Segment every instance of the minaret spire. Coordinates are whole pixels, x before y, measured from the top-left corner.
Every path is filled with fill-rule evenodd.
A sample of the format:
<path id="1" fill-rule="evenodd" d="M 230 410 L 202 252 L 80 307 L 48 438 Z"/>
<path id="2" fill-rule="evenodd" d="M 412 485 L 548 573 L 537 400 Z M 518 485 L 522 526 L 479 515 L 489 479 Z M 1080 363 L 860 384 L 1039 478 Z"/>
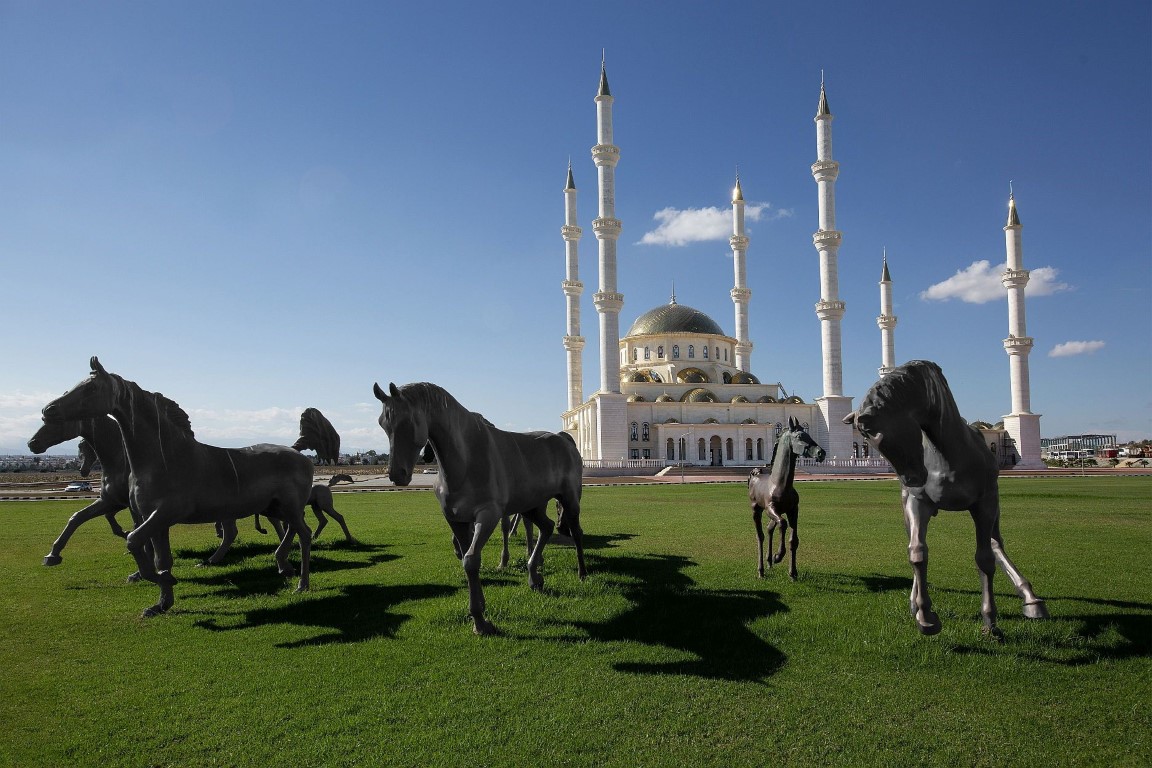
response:
<path id="1" fill-rule="evenodd" d="M 883 252 L 883 260 L 882 275 L 880 283 L 880 298 L 881 312 L 877 319 L 877 324 L 881 330 L 882 344 L 882 363 L 878 371 L 880 376 L 884 376 L 896 367 L 894 350 L 894 330 L 898 319 L 893 313 L 892 279 L 889 271 L 885 248 Z"/>
<path id="2" fill-rule="evenodd" d="M 577 224 L 577 194 L 573 176 L 572 164 L 569 158 L 564 196 L 565 200 L 565 223 L 562 228 L 562 236 L 565 242 L 566 258 L 566 272 L 562 287 L 566 300 L 566 334 L 563 341 L 566 352 L 568 383 L 568 412 L 578 408 L 583 401 L 582 351 L 586 341 L 580 334 L 580 300 L 583 290 L 583 283 L 579 281 L 578 244 L 583 232 Z"/>
<path id="3" fill-rule="evenodd" d="M 1012 412 L 1004 417 L 1005 428 L 1015 443 L 1016 467 L 1022 469 L 1042 469 L 1046 467 L 1040 458 L 1040 438 L 1039 415 L 1030 411 L 1030 384 L 1028 359 L 1034 340 L 1027 335 L 1025 312 L 1025 289 L 1031 273 L 1023 268 L 1022 253 L 1022 230 L 1010 181 L 1008 222 L 1004 228 L 1006 239 L 1006 269 L 1001 279 L 1008 292 L 1009 337 L 1002 342 L 1009 357 Z"/>
<path id="4" fill-rule="evenodd" d="M 733 255 L 735 285 L 730 292 L 735 311 L 735 333 L 737 341 L 735 348 L 735 366 L 742 371 L 750 373 L 750 358 L 753 345 L 748 337 L 749 320 L 748 315 L 748 308 L 751 292 L 747 287 L 746 274 L 746 256 L 749 240 L 745 233 L 745 203 L 740 182 L 739 172 L 737 167 L 735 186 L 732 192 L 733 233 L 729 240 Z"/>
<path id="5" fill-rule="evenodd" d="M 592 223 L 599 247 L 599 289 L 593 298 L 599 317 L 600 345 L 600 387 L 597 396 L 597 429 L 595 455 L 583 454 L 585 458 L 606 459 L 625 458 L 628 450 L 628 435 L 625 422 L 627 409 L 626 399 L 621 394 L 620 371 L 621 367 L 619 315 L 625 299 L 617 289 L 617 241 L 621 232 L 621 222 L 615 218 L 615 170 L 621 151 L 613 143 L 612 106 L 614 101 L 608 86 L 605 57 L 602 62 L 599 90 L 595 100 L 597 107 L 597 144 L 590 150 L 598 172 L 599 202 L 598 216 Z"/>
<path id="6" fill-rule="evenodd" d="M 821 323 L 823 374 L 823 396 L 817 399 L 824 418 L 826 449 L 829 456 L 845 458 L 852 456 L 852 432 L 841 420 L 851 411 L 851 399 L 843 395 L 841 323 L 847 305 L 838 297 L 838 253 L 842 237 L 835 224 L 835 185 L 840 165 L 833 159 L 831 124 L 834 117 L 828 109 L 822 74 L 819 109 L 814 119 L 817 131 L 817 160 L 810 168 L 818 186 L 819 228 L 813 236 L 814 246 L 818 252 L 820 265 L 821 297 L 814 307 Z"/>

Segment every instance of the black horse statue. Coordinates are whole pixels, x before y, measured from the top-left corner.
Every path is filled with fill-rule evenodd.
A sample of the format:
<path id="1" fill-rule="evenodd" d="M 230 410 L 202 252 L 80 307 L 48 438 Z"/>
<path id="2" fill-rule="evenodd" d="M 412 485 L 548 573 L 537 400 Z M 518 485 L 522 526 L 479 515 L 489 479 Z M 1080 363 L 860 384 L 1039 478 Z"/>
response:
<path id="1" fill-rule="evenodd" d="M 302 413 L 300 419 L 300 438 L 291 446 L 296 450 L 301 451 L 311 449 L 315 451 L 320 464 L 326 464 L 337 465 L 340 451 L 340 439 L 339 435 L 329 420 L 317 408 L 307 408 Z"/>
<path id="2" fill-rule="evenodd" d="M 130 490 L 131 507 L 144 519 L 126 538 L 142 577 L 160 586 L 160 600 L 144 611 L 145 618 L 167 611 L 173 604 L 172 556 L 168 530 L 176 523 L 207 523 L 232 521 L 257 513 L 280 520 L 288 528 L 275 553 L 279 572 L 286 576 L 294 573 L 287 557 L 295 535 L 300 537 L 301 571 L 297 592 L 309 589 L 309 559 L 312 535 L 304 520 L 304 510 L 312 485 L 313 462 L 290 447 L 262 444 L 239 449 L 227 449 L 201 444 L 195 438 L 185 412 L 171 400 L 105 370 L 96 357 L 90 358 L 91 375 L 42 409 L 46 423 L 111 415 L 119 425 L 133 480 Z M 155 558 L 147 557 L 146 543 L 151 541 Z"/>
<path id="3" fill-rule="evenodd" d="M 794 486 L 796 459 L 803 457 L 824 461 L 826 451 L 816 443 L 795 418 L 790 418 L 788 428 L 782 431 L 776 442 L 767 475 L 761 468 L 752 469 L 748 481 L 748 490 L 758 542 L 758 576 L 764 578 L 766 561 L 769 568 L 783 560 L 785 554 L 786 534 L 791 526 L 789 577 L 793 581 L 797 580 L 796 553 L 799 542 L 798 527 L 799 495 Z M 769 517 L 768 536 L 768 554 L 765 556 L 762 514 L 766 511 Z M 778 525 L 782 528 L 779 551 L 773 557 L 772 550 L 773 534 Z"/>
<path id="4" fill-rule="evenodd" d="M 999 640 L 1004 636 L 998 626 L 992 581 L 998 561 L 1024 602 L 1023 613 L 1028 618 L 1047 618 L 1046 605 L 1006 555 L 999 527 L 1000 511 L 997 462 L 979 432 L 962 418 L 940 366 L 928 361 L 912 361 L 884 375 L 868 392 L 858 410 L 846 416 L 843 422 L 854 425 L 892 465 L 900 481 L 905 522 L 909 537 L 909 558 L 914 574 L 909 606 L 922 634 L 933 635 L 941 631 L 940 617 L 933 611 L 927 588 L 928 549 L 925 543 L 929 521 L 941 510 L 969 510 L 976 528 L 976 564 L 981 575 L 983 632 Z"/>
<path id="5" fill-rule="evenodd" d="M 383 404 L 379 422 L 390 442 L 389 479 L 398 486 L 410 484 L 414 465 L 424 445 L 430 443 L 440 466 L 434 489 L 459 551 L 469 587 L 469 610 L 477 635 L 499 634 L 497 628 L 485 618 L 485 602 L 479 577 L 482 549 L 502 518 L 519 513 L 540 530 L 528 561 L 529 585 L 536 590 L 544 586 L 540 569 L 544 547 L 556 528 L 575 543 L 580 579 L 586 578 L 582 534 L 579 519 L 583 462 L 570 435 L 545 432 L 513 433 L 498 429 L 477 413 L 469 412 L 444 389 L 430 383 L 414 383 L 398 388 L 392 383 L 388 395 L 375 383 L 374 394 Z M 555 526 L 545 513 L 551 499 L 558 500 L 558 518 Z"/>

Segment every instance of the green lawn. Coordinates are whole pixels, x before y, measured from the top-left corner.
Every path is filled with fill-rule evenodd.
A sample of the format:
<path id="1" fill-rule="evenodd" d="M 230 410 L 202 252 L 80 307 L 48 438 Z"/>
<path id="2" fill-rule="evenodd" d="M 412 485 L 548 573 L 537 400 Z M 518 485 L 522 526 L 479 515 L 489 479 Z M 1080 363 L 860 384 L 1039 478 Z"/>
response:
<path id="1" fill-rule="evenodd" d="M 434 497 L 429 492 L 338 494 L 335 502 L 362 545 L 343 546 L 333 524 L 314 551 L 312 592 L 298 596 L 274 571 L 271 542 L 242 521 L 240 541 L 223 567 L 193 568 L 216 544 L 209 526 L 176 528 L 176 602 L 170 614 L 146 621 L 137 617 L 157 597 L 153 585 L 123 583 L 134 565 L 100 519 L 79 530 L 55 569 L 39 565 L 60 528 L 81 502 L 0 503 L 9 545 L 0 553 L 3 643 L 0 652 L 0 766 L 338 766 L 350 765 L 605 766 L 929 765 L 952 766 L 1149 765 L 1152 761 L 1152 478 L 1002 479 L 1006 550 L 1048 603 L 1052 619 L 1029 622 L 1003 573 L 996 579 L 1003 645 L 981 638 L 972 523 L 966 513 L 941 513 L 929 530 L 931 595 L 945 626 L 938 637 L 921 638 L 906 610 L 911 577 L 895 481 L 802 483 L 798 583 L 780 566 L 757 580 L 754 533 L 742 484 L 586 488 L 583 513 L 590 577 L 581 584 L 570 547 L 549 548 L 544 594 L 527 589 L 521 537 L 508 572 L 497 570 L 498 541 L 488 544 L 483 572 L 490 619 L 505 632 L 495 639 L 472 636 L 462 573 Z"/>

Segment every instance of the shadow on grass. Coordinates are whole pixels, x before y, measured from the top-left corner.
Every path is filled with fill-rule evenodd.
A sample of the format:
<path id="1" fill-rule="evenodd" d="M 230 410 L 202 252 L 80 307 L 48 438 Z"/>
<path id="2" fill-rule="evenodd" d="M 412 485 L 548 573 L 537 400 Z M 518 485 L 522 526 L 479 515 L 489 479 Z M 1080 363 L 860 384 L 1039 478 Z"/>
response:
<path id="1" fill-rule="evenodd" d="M 603 622 L 575 622 L 590 639 L 603 642 L 626 641 L 685 652 L 696 658 L 665 662 L 618 662 L 613 665 L 617 671 L 652 675 L 679 674 L 715 679 L 742 681 L 760 680 L 771 675 L 784 665 L 787 656 L 749 629 L 750 622 L 787 610 L 776 593 L 744 590 L 697 590 L 683 570 L 696 564 L 687 558 L 675 555 L 644 555 L 606 558 L 594 557 L 588 567 L 619 586 L 622 595 L 633 604 L 631 608 Z"/>
<path id="2" fill-rule="evenodd" d="M 392 611 L 394 606 L 413 601 L 440 598 L 456 593 L 457 588 L 443 585 L 348 585 L 340 588 L 340 594 L 316 599 L 307 599 L 281 606 L 244 611 L 241 623 L 221 625 L 213 618 L 194 622 L 194 627 L 216 632 L 229 632 L 280 624 L 322 628 L 330 630 L 308 638 L 276 645 L 284 649 L 338 643 L 355 643 L 376 638 L 392 638 L 403 623 L 410 619 L 411 615 Z"/>
<path id="3" fill-rule="evenodd" d="M 269 557 L 247 560 L 242 568 L 227 563 L 193 569 L 177 576 L 179 581 L 219 588 L 220 593 L 235 597 L 276 594 L 284 589 L 286 579 L 278 573 L 274 560 L 269 552 Z M 348 550 L 371 553 L 366 559 L 353 561 L 327 557 L 322 553 L 313 550 L 310 556 L 310 571 L 312 575 L 368 568 L 398 559 L 398 555 L 386 553 L 387 545 L 348 545 Z M 234 552 L 238 560 L 245 559 L 245 549 L 235 547 L 229 554 L 229 560 Z M 291 562 L 298 575 L 299 571 L 298 559 Z"/>

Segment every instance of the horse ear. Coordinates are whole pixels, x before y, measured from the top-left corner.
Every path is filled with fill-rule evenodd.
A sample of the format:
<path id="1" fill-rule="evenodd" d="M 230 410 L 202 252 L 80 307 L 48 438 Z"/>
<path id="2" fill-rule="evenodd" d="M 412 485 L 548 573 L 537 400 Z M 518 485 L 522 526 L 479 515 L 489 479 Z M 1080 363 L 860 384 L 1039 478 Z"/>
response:
<path id="1" fill-rule="evenodd" d="M 92 372 L 107 376 L 107 372 L 99 361 L 97 356 L 92 356 L 90 359 L 90 367 Z"/>
<path id="2" fill-rule="evenodd" d="M 401 397 L 401 393 L 394 383 L 390 383 L 389 387 L 391 396 L 395 398 L 400 399 Z"/>
<path id="3" fill-rule="evenodd" d="M 790 428 L 794 430 L 799 427 L 799 423 L 795 417 L 790 417 L 790 421 L 789 424 Z"/>
<path id="4" fill-rule="evenodd" d="M 386 402 L 388 398 L 384 393 L 378 383 L 374 383 L 373 388 L 374 396 L 382 402 Z"/>

